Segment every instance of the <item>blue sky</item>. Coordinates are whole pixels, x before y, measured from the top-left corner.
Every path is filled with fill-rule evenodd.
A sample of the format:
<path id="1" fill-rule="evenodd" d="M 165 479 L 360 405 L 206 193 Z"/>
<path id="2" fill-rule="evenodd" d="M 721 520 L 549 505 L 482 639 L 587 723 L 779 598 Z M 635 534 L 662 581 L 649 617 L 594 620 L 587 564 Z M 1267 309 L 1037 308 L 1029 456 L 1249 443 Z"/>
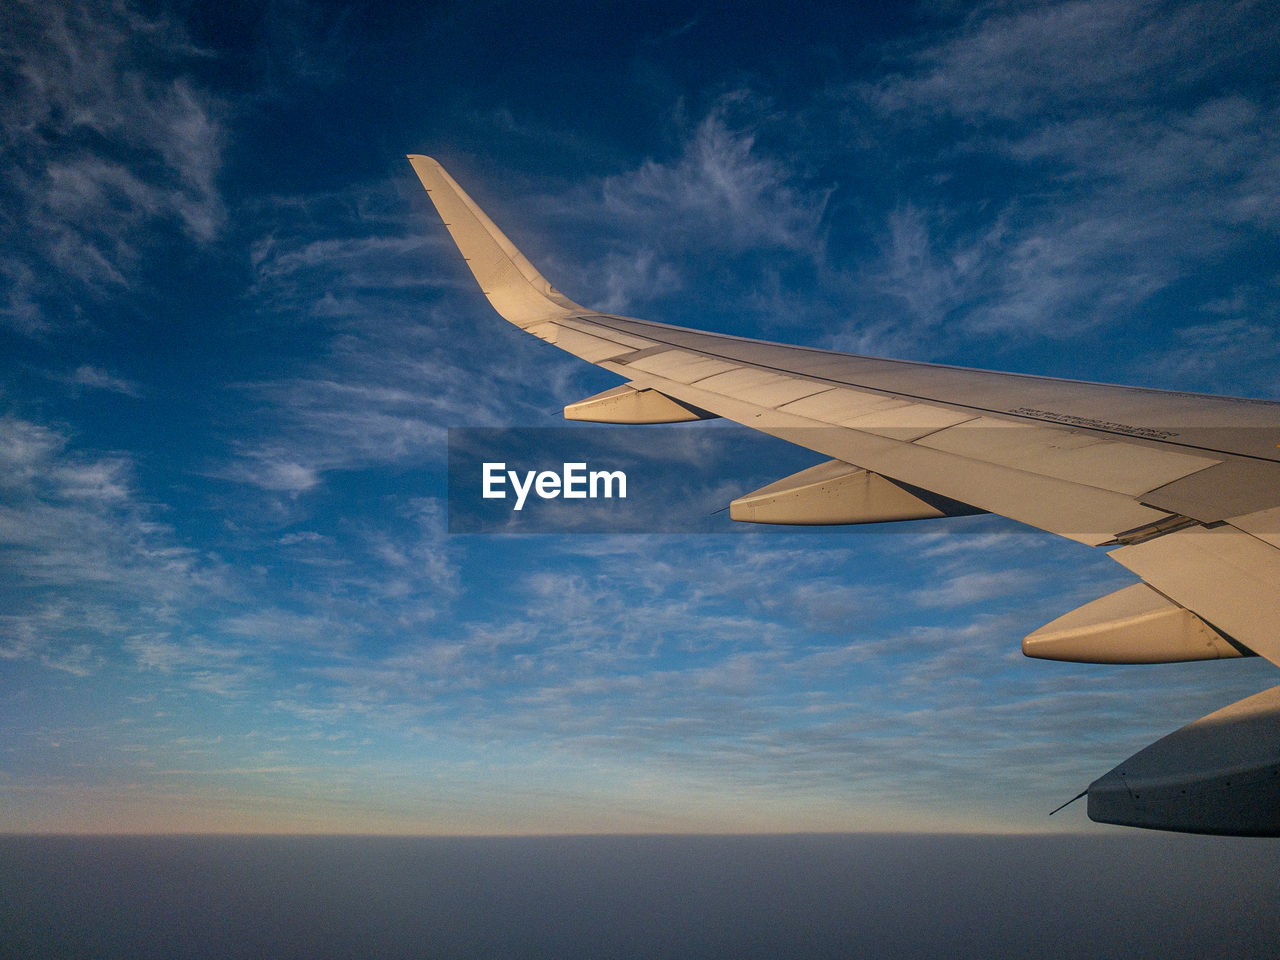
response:
<path id="1" fill-rule="evenodd" d="M 561 290 L 592 307 L 702 328 L 858 352 L 1109 382 L 1279 399 L 1280 47 L 1266 3 L 1066 2 L 798 8 L 794 5 L 444 3 L 427 5 L 18 3 L 0 28 L 0 211 L 0 831 L 231 830 L 438 833 L 831 830 L 1096 830 L 1077 805 L 1048 822 L 1046 812 L 1155 737 L 1275 681 L 1264 662 L 1105 668 L 1025 661 L 1017 643 L 1029 630 L 1131 579 L 1100 552 L 983 517 L 867 532 L 497 536 L 446 533 L 446 447 L 449 427 L 559 427 L 561 407 L 617 381 L 503 323 L 479 294 L 403 156 L 436 155 Z M 636 440 L 694 464 L 741 446 L 755 451 L 725 483 L 723 502 L 812 461 L 718 424 L 695 424 Z"/>

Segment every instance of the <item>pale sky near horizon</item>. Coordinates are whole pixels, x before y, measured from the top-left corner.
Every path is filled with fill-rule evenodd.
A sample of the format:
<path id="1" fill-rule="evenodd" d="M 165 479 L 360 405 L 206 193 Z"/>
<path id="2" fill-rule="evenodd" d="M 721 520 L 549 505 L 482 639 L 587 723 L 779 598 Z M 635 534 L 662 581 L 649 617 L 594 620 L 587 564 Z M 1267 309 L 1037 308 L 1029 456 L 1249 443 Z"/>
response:
<path id="1" fill-rule="evenodd" d="M 1268 4 L 1084 0 L 1054 3 L 847 5 L 428 3 L 357 8 L 331 3 L 17 3 L 0 24 L 0 702 L 0 831 L 508 833 L 815 831 L 1098 831 L 1078 804 L 1048 821 L 1047 812 L 1159 735 L 1275 683 L 1274 666 L 1256 661 L 1114 668 L 1026 661 L 1020 637 L 1073 607 L 1133 580 L 1101 552 L 987 517 L 874 531 L 522 536 L 448 534 L 445 449 L 450 427 L 561 427 L 561 407 L 617 380 L 504 324 L 479 293 L 404 157 L 435 155 L 561 291 L 590 307 L 705 329 L 882 356 L 1275 400 L 1280 349 L 1280 29 Z M 635 448 L 693 470 L 743 445 L 752 451 L 723 482 L 723 501 L 813 462 L 718 424 L 634 436 Z"/>

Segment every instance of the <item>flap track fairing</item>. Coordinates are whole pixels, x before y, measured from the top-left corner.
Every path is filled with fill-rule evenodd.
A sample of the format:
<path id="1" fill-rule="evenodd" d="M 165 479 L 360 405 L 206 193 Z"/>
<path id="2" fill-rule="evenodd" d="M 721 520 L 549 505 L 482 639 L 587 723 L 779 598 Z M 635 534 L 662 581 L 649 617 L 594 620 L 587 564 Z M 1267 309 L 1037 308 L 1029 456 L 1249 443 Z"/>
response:
<path id="1" fill-rule="evenodd" d="M 976 514 L 986 512 L 889 479 L 839 460 L 832 460 L 799 472 L 732 501 L 729 514 L 733 520 L 757 523 L 799 525 L 835 525 L 889 522 Z"/>
<path id="2" fill-rule="evenodd" d="M 568 420 L 613 424 L 662 424 L 714 419 L 718 416 L 651 389 L 637 389 L 628 384 L 624 384 L 564 407 L 564 417 Z"/>
<path id="3" fill-rule="evenodd" d="M 1116 664 L 1163 663 L 1233 658 L 1255 655 L 1231 641 L 1195 614 L 1171 601 L 1145 583 L 1137 583 L 1090 602 L 1054 620 L 1025 637 L 1022 642 L 1022 652 L 1029 657 L 1059 661 Z"/>

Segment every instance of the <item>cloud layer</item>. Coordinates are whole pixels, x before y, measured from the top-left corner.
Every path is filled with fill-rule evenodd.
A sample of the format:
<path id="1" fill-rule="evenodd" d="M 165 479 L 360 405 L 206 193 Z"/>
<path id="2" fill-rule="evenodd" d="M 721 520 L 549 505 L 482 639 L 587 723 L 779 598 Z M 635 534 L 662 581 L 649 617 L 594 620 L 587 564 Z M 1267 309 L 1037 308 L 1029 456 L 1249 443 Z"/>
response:
<path id="1" fill-rule="evenodd" d="M 4 229 L 5 256 L 0 265 L 9 282 L 2 313 L 17 330 L 36 334 L 70 318 L 62 282 L 99 297 L 130 285 L 143 255 L 154 251 L 154 232 L 174 225 L 193 242 L 206 243 L 218 236 L 226 217 L 216 180 L 224 156 L 224 105 L 184 75 L 184 66 L 208 54 L 193 47 L 180 25 L 165 13 L 152 20 L 126 6 L 83 2 L 53 6 L 20 0 L 12 6 L 0 39 L 6 90 L 0 116 L 9 163 L 3 178 L 4 203 L 14 214 Z"/>

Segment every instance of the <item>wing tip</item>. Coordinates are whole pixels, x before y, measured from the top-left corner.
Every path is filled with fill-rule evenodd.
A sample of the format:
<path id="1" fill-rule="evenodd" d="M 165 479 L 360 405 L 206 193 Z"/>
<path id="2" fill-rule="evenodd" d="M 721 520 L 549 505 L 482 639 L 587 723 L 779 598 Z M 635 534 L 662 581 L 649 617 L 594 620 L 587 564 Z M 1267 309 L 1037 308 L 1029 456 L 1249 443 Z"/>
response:
<path id="1" fill-rule="evenodd" d="M 437 160 L 422 154 L 406 154 L 410 162 L 485 295 L 504 318 L 522 327 L 551 316 L 584 311 L 582 307 L 559 294 L 449 174 Z"/>

